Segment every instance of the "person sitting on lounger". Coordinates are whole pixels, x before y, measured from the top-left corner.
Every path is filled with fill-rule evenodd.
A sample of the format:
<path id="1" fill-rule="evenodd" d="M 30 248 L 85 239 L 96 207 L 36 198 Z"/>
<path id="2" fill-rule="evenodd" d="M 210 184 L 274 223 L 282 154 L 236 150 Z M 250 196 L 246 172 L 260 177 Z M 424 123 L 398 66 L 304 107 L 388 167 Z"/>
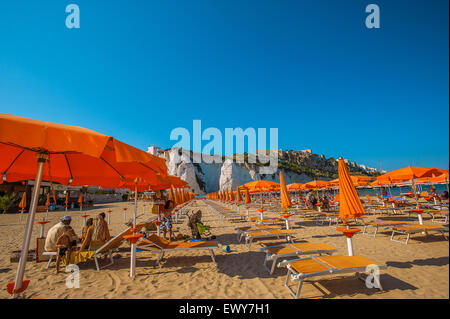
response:
<path id="1" fill-rule="evenodd" d="M 82 231 L 81 242 L 83 242 L 86 237 L 88 229 L 93 225 L 93 220 L 94 220 L 93 218 L 89 218 L 88 220 L 87 218 L 86 224 L 83 228 Z"/>
<path id="2" fill-rule="evenodd" d="M 440 196 L 443 201 L 449 201 L 449 196 L 448 191 L 444 191 L 442 195 Z"/>
<path id="3" fill-rule="evenodd" d="M 164 239 L 167 239 L 166 234 L 167 230 L 169 233 L 169 242 L 172 238 L 172 211 L 174 207 L 173 202 L 172 200 L 168 200 L 165 205 L 164 208 L 164 212 L 163 210 L 164 217 L 162 218 L 162 222 L 159 229 L 163 230 L 163 235 Z"/>
<path id="4" fill-rule="evenodd" d="M 63 227 L 63 231 L 61 235 L 57 239 L 55 244 L 57 249 L 56 262 L 56 274 L 60 273 L 59 272 L 59 268 L 60 262 L 62 257 L 66 257 L 66 265 L 70 259 L 70 256 L 72 248 L 72 242 L 73 230 L 70 226 L 66 225 Z"/>
<path id="5" fill-rule="evenodd" d="M 84 239 L 80 249 L 82 251 L 88 248 L 92 251 L 92 250 L 96 250 L 102 246 L 111 239 L 111 237 L 107 226 L 104 220 L 100 217 L 96 217 L 93 222 L 93 225 L 88 228 L 85 239 Z"/>
<path id="6" fill-rule="evenodd" d="M 45 244 L 45 251 L 48 252 L 54 252 L 57 250 L 56 246 L 56 242 L 59 237 L 63 232 L 65 230 L 63 230 L 65 226 L 69 226 L 71 222 L 71 217 L 69 216 L 65 216 L 60 219 L 60 222 L 51 227 L 48 232 L 46 237 Z"/>

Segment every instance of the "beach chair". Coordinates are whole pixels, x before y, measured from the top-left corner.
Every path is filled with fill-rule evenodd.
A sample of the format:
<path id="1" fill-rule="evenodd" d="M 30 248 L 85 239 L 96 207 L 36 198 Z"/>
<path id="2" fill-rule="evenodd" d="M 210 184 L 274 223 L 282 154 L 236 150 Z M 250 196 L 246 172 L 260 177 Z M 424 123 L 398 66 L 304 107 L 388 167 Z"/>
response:
<path id="1" fill-rule="evenodd" d="M 441 232 L 444 238 L 444 239 L 448 240 L 448 236 L 445 236 L 445 232 L 449 232 L 449 228 L 447 227 L 436 225 L 430 225 L 412 224 L 408 224 L 408 225 L 396 227 L 392 227 L 392 230 L 391 241 L 407 244 L 409 240 L 411 234 L 418 233 L 424 233 L 428 236 L 428 233 L 433 231 L 437 232 Z M 394 239 L 395 234 L 399 234 L 406 235 L 406 241 L 403 241 Z"/>
<path id="2" fill-rule="evenodd" d="M 284 258 L 298 257 L 302 255 L 330 255 L 340 250 L 330 245 L 325 244 L 321 243 L 287 243 L 274 246 L 263 247 L 259 250 L 266 253 L 263 265 L 269 274 L 273 274 L 274 269 L 276 265 L 277 260 Z M 271 262 L 271 266 L 269 268 L 267 264 L 269 262 Z"/>
<path id="3" fill-rule="evenodd" d="M 215 262 L 215 257 L 213 249 L 218 249 L 218 241 L 209 241 L 187 242 L 170 242 L 156 235 L 152 234 L 151 236 L 144 238 L 138 243 L 137 247 L 141 249 L 146 249 L 152 251 L 160 251 L 160 255 L 157 261 L 157 265 L 161 261 L 164 256 L 165 252 L 177 251 L 188 250 L 208 250 L 211 255 L 212 261 Z"/>
<path id="4" fill-rule="evenodd" d="M 377 221 L 373 222 L 364 222 L 364 226 L 362 234 L 367 236 L 376 237 L 379 228 L 388 228 L 396 226 L 402 226 L 406 224 L 407 224 L 407 222 L 399 221 Z M 376 229 L 371 233 L 366 231 L 370 228 L 372 228 Z"/>
<path id="5" fill-rule="evenodd" d="M 277 237 L 278 238 L 284 238 L 288 241 L 293 241 L 293 236 L 291 235 L 295 232 L 293 230 L 285 229 L 283 230 L 270 230 L 255 232 L 245 232 L 244 236 L 245 238 L 245 243 L 247 246 L 248 250 L 250 250 L 251 243 L 256 239 L 264 239 Z"/>
<path id="6" fill-rule="evenodd" d="M 288 268 L 285 284 L 291 294 L 295 299 L 299 298 L 303 283 L 306 278 L 317 277 L 334 274 L 355 273 L 359 279 L 364 280 L 359 273 L 362 272 L 370 272 L 373 267 L 378 267 L 378 269 L 384 269 L 387 267 L 361 256 L 353 256 L 335 255 L 333 256 L 322 256 L 302 258 L 295 260 L 286 260 L 278 264 L 278 267 L 284 267 Z M 290 280 L 294 281 L 299 280 L 298 286 L 295 293 L 289 285 Z M 374 276 L 376 287 L 382 291 L 382 287 L 378 276 Z"/>
<path id="7" fill-rule="evenodd" d="M 285 224 L 285 222 L 283 219 L 276 217 L 263 217 L 262 221 L 260 217 L 252 217 L 248 220 L 251 222 L 254 222 L 261 225 L 266 224 L 270 224 L 272 225 L 280 223 Z"/>
<path id="8" fill-rule="evenodd" d="M 258 226 L 253 226 L 239 227 L 234 229 L 237 231 L 238 239 L 240 241 L 242 241 L 242 238 L 246 232 L 256 232 L 266 230 L 272 230 L 281 229 L 281 226 L 271 225 L 264 225 Z"/>
<path id="9" fill-rule="evenodd" d="M 428 210 L 424 212 L 426 212 L 432 216 L 432 222 L 441 223 L 447 224 L 449 216 L 449 211 L 447 210 Z M 442 222 L 442 218 L 444 219 Z M 441 218 L 438 218 L 439 217 Z"/>
<path id="10" fill-rule="evenodd" d="M 89 260 L 94 259 L 97 271 L 105 268 L 111 266 L 114 262 L 113 256 L 113 252 L 117 250 L 124 240 L 124 235 L 129 235 L 133 233 L 132 227 L 129 227 L 111 239 L 102 246 L 95 251 L 86 251 L 77 253 L 73 252 L 71 255 L 71 260 L 66 264 L 77 264 L 82 262 L 86 262 Z M 56 258 L 57 252 L 44 252 L 43 255 L 50 257 L 46 267 L 48 269 L 54 257 Z M 104 257 L 108 257 L 110 259 L 110 263 L 101 267 L 99 265 L 99 259 Z M 139 231 L 146 224 L 140 224 L 136 226 L 136 231 Z"/>

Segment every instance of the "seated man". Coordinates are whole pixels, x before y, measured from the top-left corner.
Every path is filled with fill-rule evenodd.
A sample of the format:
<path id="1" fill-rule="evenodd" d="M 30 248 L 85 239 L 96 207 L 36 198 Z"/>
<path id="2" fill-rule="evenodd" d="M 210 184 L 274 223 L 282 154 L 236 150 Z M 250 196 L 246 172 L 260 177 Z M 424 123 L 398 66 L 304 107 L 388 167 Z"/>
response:
<path id="1" fill-rule="evenodd" d="M 46 252 L 54 252 L 57 250 L 56 243 L 57 240 L 64 231 L 64 227 L 70 225 L 71 221 L 71 217 L 69 216 L 65 216 L 61 218 L 59 223 L 55 224 L 54 226 L 50 228 L 47 234 L 45 243 L 45 247 L 44 247 Z"/>

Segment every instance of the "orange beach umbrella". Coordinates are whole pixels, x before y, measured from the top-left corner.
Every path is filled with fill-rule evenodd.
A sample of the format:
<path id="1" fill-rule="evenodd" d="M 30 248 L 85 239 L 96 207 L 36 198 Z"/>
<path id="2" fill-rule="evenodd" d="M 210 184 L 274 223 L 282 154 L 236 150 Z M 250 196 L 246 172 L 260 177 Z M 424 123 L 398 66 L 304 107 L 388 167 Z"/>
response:
<path id="1" fill-rule="evenodd" d="M 112 137 L 84 128 L 47 122 L 6 114 L 0 114 L 0 173 L 5 181 L 12 182 L 26 180 L 34 180 L 34 187 L 17 272 L 13 293 L 14 296 L 21 291 L 26 262 L 36 210 L 38 194 L 42 180 L 46 180 L 74 186 L 93 185 L 105 187 L 114 187 L 126 177 L 148 176 L 157 172 L 163 175 L 168 175 L 165 160 L 152 155 L 117 140 Z"/>
<path id="2" fill-rule="evenodd" d="M 245 204 L 249 204 L 251 203 L 251 199 L 250 195 L 249 190 L 248 188 L 245 188 Z"/>
<path id="3" fill-rule="evenodd" d="M 22 198 L 19 204 L 19 208 L 23 209 L 22 210 L 26 209 L 26 192 L 24 192 L 22 196 Z"/>
<path id="4" fill-rule="evenodd" d="M 286 185 L 284 176 L 282 172 L 281 171 L 279 176 L 280 178 L 280 183 L 281 195 L 280 193 L 281 199 L 281 207 L 284 208 L 288 208 L 292 207 L 292 205 Z"/>
<path id="5" fill-rule="evenodd" d="M 359 217 L 365 213 L 365 211 L 357 192 L 355 187 L 351 179 L 347 168 L 343 159 L 339 158 L 338 162 L 339 184 L 339 196 L 340 200 L 339 217 L 344 220 L 350 218 L 355 218 Z M 347 238 L 348 250 L 349 256 L 353 256 L 353 248 L 351 238 L 359 229 L 350 229 L 347 227 L 346 229 L 338 228 L 338 230 L 343 232 Z"/>
<path id="6" fill-rule="evenodd" d="M 351 179 L 344 161 L 341 157 L 338 162 L 339 178 L 339 196 L 340 200 L 339 217 L 343 219 L 354 218 L 360 217 L 361 215 L 365 214 L 365 211 L 357 192 L 355 187 Z"/>
<path id="7" fill-rule="evenodd" d="M 243 200 L 242 195 L 241 197 L 241 193 L 238 186 L 237 189 L 237 196 L 236 200 L 239 202 L 242 202 Z"/>

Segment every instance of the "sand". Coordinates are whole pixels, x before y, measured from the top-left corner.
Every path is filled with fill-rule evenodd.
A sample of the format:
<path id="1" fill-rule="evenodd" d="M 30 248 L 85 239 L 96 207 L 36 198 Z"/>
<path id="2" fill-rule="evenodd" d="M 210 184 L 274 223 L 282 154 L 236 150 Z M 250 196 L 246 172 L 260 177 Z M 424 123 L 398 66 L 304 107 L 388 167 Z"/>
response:
<path id="1" fill-rule="evenodd" d="M 120 258 L 115 258 L 115 265 L 97 272 L 93 261 L 80 265 L 80 288 L 66 288 L 67 273 L 55 274 L 54 262 L 49 269 L 45 269 L 46 263 L 27 262 L 25 278 L 31 280 L 30 285 L 24 294 L 26 298 L 184 298 L 252 298 L 263 299 L 267 298 L 286 299 L 292 298 L 284 285 L 286 268 L 277 268 L 272 276 L 263 267 L 264 253 L 258 251 L 262 241 L 254 242 L 249 252 L 243 243 L 239 243 L 234 228 L 250 224 L 246 222 L 224 222 L 209 210 L 202 200 L 196 200 L 189 209 L 202 209 L 204 224 L 211 226 L 211 230 L 221 244 L 230 245 L 232 251 L 228 254 L 220 249 L 216 250 L 216 264 L 206 250 L 167 253 L 160 265 L 156 265 L 157 255 L 146 251 L 137 252 L 137 275 L 133 280 L 129 276 L 129 245 L 125 242 L 119 251 Z M 355 253 L 389 266 L 381 272 L 381 280 L 384 290 L 370 289 L 352 274 L 343 274 L 309 279 L 303 286 L 301 297 L 317 299 L 326 298 L 449 298 L 449 242 L 437 233 L 426 236 L 415 233 L 407 245 L 390 241 L 390 232 L 380 232 L 375 239 L 358 233 L 353 239 Z M 3 287 L 0 291 L 0 298 L 10 298 L 5 288 L 7 282 L 14 281 L 17 263 L 10 263 L 11 251 L 21 249 L 26 217 L 21 224 L 17 214 L 0 215 L 0 281 Z M 292 216 L 291 222 L 297 240 L 330 244 L 340 249 L 342 254 L 348 254 L 345 237 L 328 224 L 320 225 L 299 216 Z M 82 212 L 75 210 L 69 212 L 73 219 L 72 225 L 79 235 L 83 224 L 82 214 L 93 216 L 109 209 L 113 210 L 110 228 L 113 235 L 124 229 L 122 207 L 129 207 L 127 217 L 131 217 L 132 203 L 100 204 Z M 51 223 L 47 224 L 46 230 L 65 214 L 63 210 L 50 213 Z M 182 234 L 190 234 L 185 218 L 179 226 Z M 41 226 L 35 225 L 33 232 L 31 248 L 35 247 L 35 240 Z M 251 216 L 258 216 L 257 207 L 253 206 L 250 210 Z M 147 212 L 139 221 L 154 217 Z M 273 208 L 267 215 L 276 215 L 279 209 Z M 38 213 L 35 220 L 41 220 L 46 213 Z M 424 216 L 424 224 L 433 224 L 428 217 Z M 143 212 L 143 205 L 139 203 L 139 213 Z M 377 219 L 369 215 L 368 220 Z M 404 216 L 391 219 L 405 219 Z"/>

